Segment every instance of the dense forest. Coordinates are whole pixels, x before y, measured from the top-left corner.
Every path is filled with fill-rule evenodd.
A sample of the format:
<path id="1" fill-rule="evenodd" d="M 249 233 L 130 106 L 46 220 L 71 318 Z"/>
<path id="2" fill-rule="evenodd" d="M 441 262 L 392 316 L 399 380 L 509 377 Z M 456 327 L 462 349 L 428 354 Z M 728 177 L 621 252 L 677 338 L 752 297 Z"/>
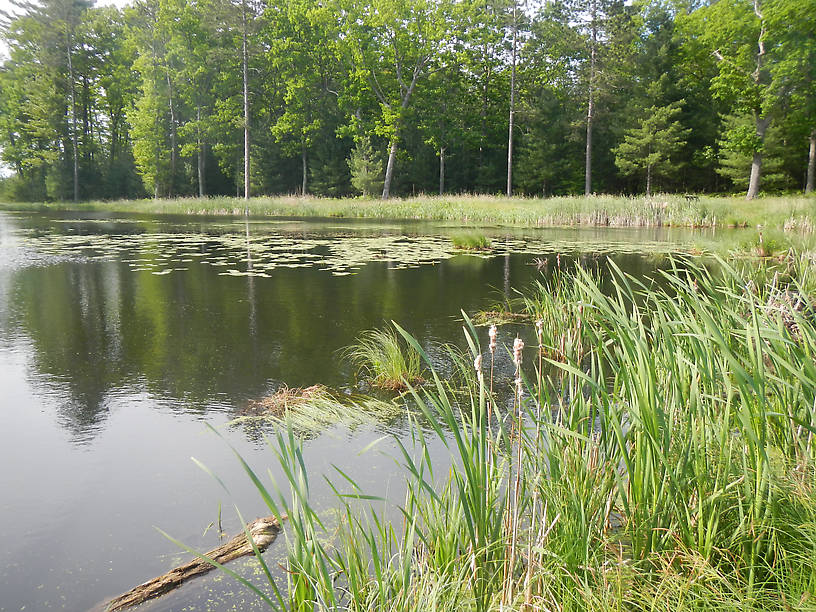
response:
<path id="1" fill-rule="evenodd" d="M 655 192 L 744 192 L 750 198 L 763 191 L 813 190 L 816 149 L 816 11 L 811 0 L 550 0 L 541 3 L 506 0 L 137 0 L 125 8 L 97 7 L 89 0 L 16 1 L 0 21 L 8 55 L 0 69 L 0 147 L 4 164 L 14 172 L 0 182 L 0 198 L 31 201 L 295 193 L 329 196 L 469 192 L 537 195 Z"/>

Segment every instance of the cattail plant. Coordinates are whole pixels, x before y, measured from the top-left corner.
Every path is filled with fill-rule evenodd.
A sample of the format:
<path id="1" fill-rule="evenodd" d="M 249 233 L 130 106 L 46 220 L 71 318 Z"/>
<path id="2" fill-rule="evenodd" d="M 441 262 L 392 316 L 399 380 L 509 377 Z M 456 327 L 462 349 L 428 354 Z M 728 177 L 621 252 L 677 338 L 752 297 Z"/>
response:
<path id="1" fill-rule="evenodd" d="M 491 445 L 486 410 L 491 401 L 476 331 L 465 316 L 472 358 L 458 364 L 468 377 L 464 391 L 437 374 L 418 342 L 399 327 L 394 328 L 429 368 L 429 382 L 412 390 L 413 410 L 408 412 L 408 436 L 395 436 L 408 492 L 403 505 L 395 509 L 405 522 L 392 523 L 369 506 L 391 502 L 366 495 L 346 473 L 333 488 L 344 511 L 337 530 L 309 504 L 308 477 L 300 447 L 291 430 L 278 436 L 278 456 L 289 486 L 268 492 L 245 463 L 246 470 L 275 515 L 287 514 L 289 591 L 266 598 L 277 609 L 321 610 L 346 609 L 454 610 L 529 609 L 594 610 L 811 609 L 816 575 L 816 416 L 816 277 L 805 268 L 791 268 L 772 282 L 773 270 L 720 260 L 712 267 L 685 260 L 671 262 L 660 283 L 646 286 L 613 267 L 605 284 L 580 268 L 549 298 L 540 298 L 542 324 L 535 327 L 538 343 L 538 409 L 522 416 L 525 397 L 520 392 L 524 343 L 517 337 L 510 352 L 514 365 L 512 435 L 505 433 L 505 419 L 496 418 L 496 445 Z M 578 328 L 588 350 L 582 363 L 547 356 L 560 334 Z M 783 291 L 796 291 L 805 304 L 802 308 L 768 301 Z M 440 460 L 428 437 L 449 451 L 440 471 L 433 464 Z M 558 393 L 559 419 L 549 418 L 550 393 Z M 544 364 L 558 372 L 544 381 Z"/>
<path id="2" fill-rule="evenodd" d="M 513 599 L 514 583 L 514 574 L 517 554 L 522 478 L 523 420 L 522 408 L 523 390 L 522 367 L 524 344 L 522 338 L 516 337 L 514 341 L 512 357 L 515 369 L 514 389 L 515 387 L 514 406 L 516 420 L 514 424 L 515 433 L 512 437 L 516 443 L 516 451 L 514 477 L 512 489 L 512 500 L 509 506 L 509 517 L 507 534 L 509 543 L 509 551 L 505 568 L 505 587 L 502 599 L 503 605 L 509 605 Z"/>
<path id="3" fill-rule="evenodd" d="M 491 357 L 490 376 L 490 393 L 493 394 L 493 382 L 495 359 L 495 354 L 497 346 L 497 327 L 495 324 L 490 326 L 488 333 L 489 339 L 489 349 Z"/>

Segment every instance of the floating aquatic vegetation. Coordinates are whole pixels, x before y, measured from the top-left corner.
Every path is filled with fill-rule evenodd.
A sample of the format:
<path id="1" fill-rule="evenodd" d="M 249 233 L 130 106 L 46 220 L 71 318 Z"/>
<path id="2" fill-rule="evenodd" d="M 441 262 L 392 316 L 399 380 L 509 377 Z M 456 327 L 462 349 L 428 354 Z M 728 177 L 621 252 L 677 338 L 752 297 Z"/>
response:
<path id="1" fill-rule="evenodd" d="M 86 220 L 76 220 L 76 225 L 67 226 L 68 233 L 45 232 L 40 228 L 14 228 L 17 248 L 33 254 L 27 261 L 121 261 L 136 271 L 163 275 L 185 269 L 186 265 L 196 263 L 226 269 L 225 275 L 264 277 L 277 268 L 317 268 L 336 276 L 350 275 L 372 262 L 387 262 L 391 269 L 405 269 L 437 263 L 463 254 L 449 235 L 404 235 L 398 227 L 312 228 L 302 221 L 280 224 L 252 225 L 253 234 L 248 235 L 244 224 L 196 224 L 192 233 L 190 225 L 178 227 L 162 222 L 140 224 L 133 221 L 109 220 L 85 226 Z M 469 251 L 466 256 L 489 258 L 510 252 L 539 257 L 555 253 L 590 252 L 601 254 L 652 253 L 665 254 L 682 250 L 676 243 L 621 234 L 619 240 L 609 240 L 616 235 L 608 230 L 602 235 L 573 232 L 554 240 L 551 233 L 479 235 L 489 242 L 490 250 Z M 428 228 L 429 231 L 445 232 L 444 228 Z M 64 228 L 69 220 L 59 220 Z M 147 227 L 150 231 L 134 231 Z"/>
<path id="2" fill-rule="evenodd" d="M 274 423 L 280 425 L 289 425 L 301 435 L 316 435 L 333 426 L 341 425 L 351 429 L 365 425 L 370 425 L 393 419 L 402 414 L 404 407 L 396 403 L 369 397 L 349 397 L 341 395 L 322 385 L 318 384 L 304 388 L 292 388 L 284 386 L 260 400 L 250 401 L 240 415 L 229 424 Z"/>
<path id="3" fill-rule="evenodd" d="M 523 312 L 513 312 L 509 310 L 485 310 L 475 313 L 472 319 L 474 325 L 478 326 L 499 325 L 527 322 L 531 320 L 530 314 Z"/>

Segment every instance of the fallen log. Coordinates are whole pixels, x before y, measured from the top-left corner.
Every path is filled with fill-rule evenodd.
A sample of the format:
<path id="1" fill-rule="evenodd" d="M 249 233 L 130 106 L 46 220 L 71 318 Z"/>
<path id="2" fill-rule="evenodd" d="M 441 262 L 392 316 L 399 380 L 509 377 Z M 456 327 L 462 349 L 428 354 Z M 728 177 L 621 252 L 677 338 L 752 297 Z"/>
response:
<path id="1" fill-rule="evenodd" d="M 115 612 L 132 607 L 173 590 L 192 578 L 210 571 L 215 567 L 203 558 L 197 558 L 164 574 L 146 582 L 111 600 L 104 609 L 108 612 Z M 221 546 L 204 554 L 219 564 L 223 564 L 243 556 L 254 554 L 253 548 L 247 537 L 246 533 L 242 532 Z M 274 515 L 257 519 L 247 524 L 247 528 L 257 549 L 262 552 L 275 540 L 280 529 L 280 525 Z"/>

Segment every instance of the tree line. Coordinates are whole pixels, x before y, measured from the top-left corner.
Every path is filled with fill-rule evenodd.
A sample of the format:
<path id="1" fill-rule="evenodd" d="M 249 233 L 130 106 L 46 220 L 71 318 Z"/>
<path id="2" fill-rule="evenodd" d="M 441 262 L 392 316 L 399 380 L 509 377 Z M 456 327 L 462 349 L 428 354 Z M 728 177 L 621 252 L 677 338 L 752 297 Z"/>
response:
<path id="1" fill-rule="evenodd" d="M 3 162 L 14 171 L 0 185 L 3 198 L 31 201 L 295 193 L 328 196 L 466 192 L 544 195 L 670 191 L 701 192 L 743 191 L 750 199 L 762 191 L 813 190 L 816 153 L 816 14 L 810 0 L 550 0 L 537 4 L 512 0 L 139 0 L 124 8 L 94 6 L 92 0 L 16 0 L 0 20 L 9 55 L 0 68 L 0 145 Z"/>

